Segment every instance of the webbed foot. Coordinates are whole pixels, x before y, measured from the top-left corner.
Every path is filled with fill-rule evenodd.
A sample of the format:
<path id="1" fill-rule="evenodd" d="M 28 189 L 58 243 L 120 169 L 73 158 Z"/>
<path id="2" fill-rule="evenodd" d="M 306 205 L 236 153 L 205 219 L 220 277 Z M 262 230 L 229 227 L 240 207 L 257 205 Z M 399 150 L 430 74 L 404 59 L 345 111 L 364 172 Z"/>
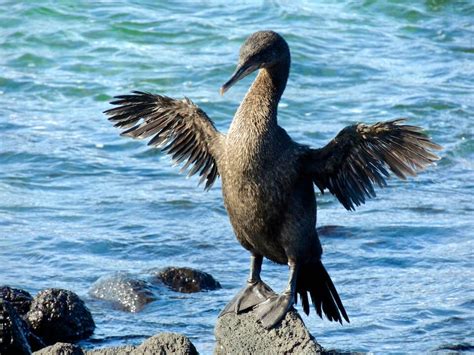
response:
<path id="1" fill-rule="evenodd" d="M 251 282 L 253 283 L 248 282 L 246 287 L 243 288 L 226 306 L 220 313 L 219 316 L 220 317 L 227 313 L 233 312 L 238 314 L 255 306 L 263 302 L 272 297 L 276 297 L 276 293 L 267 285 L 262 281 Z"/>
<path id="2" fill-rule="evenodd" d="M 264 302 L 257 305 L 254 309 L 257 316 L 264 327 L 264 328 L 269 329 L 273 328 L 278 322 L 282 320 L 288 311 L 294 303 L 294 298 L 292 294 L 286 292 L 280 295 L 275 295 L 268 299 Z"/>

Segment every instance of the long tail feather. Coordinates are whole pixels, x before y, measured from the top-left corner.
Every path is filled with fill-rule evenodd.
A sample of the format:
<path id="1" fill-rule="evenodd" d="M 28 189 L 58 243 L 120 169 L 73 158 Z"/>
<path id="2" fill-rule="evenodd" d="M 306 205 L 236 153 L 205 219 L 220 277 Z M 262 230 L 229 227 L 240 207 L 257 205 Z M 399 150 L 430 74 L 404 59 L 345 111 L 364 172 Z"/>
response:
<path id="1" fill-rule="evenodd" d="M 297 280 L 297 291 L 302 301 L 304 313 L 309 314 L 308 298 L 307 293 L 309 293 L 317 314 L 322 318 L 323 312 L 328 320 L 342 323 L 343 319 L 349 323 L 350 321 L 342 302 L 334 285 L 329 275 L 321 262 L 321 261 L 306 264 L 300 267 Z"/>

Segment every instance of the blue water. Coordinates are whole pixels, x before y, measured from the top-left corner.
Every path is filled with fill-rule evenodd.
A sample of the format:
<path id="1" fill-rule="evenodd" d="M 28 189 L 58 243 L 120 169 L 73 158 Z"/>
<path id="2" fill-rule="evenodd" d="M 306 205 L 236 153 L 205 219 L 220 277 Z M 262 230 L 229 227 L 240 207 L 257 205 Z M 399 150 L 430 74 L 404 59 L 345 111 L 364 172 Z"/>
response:
<path id="1" fill-rule="evenodd" d="M 235 240 L 222 203 L 219 183 L 207 193 L 196 187 L 198 179 L 184 179 L 170 163 L 169 158 L 139 142 L 121 138 L 102 113 L 112 96 L 139 89 L 179 97 L 186 95 L 202 107 L 224 132 L 253 77 L 242 81 L 221 98 L 217 91 L 235 69 L 239 46 L 250 32 L 272 28 L 285 36 L 292 51 L 292 73 L 279 110 L 279 122 L 297 141 L 321 147 L 346 125 L 359 121 L 370 122 L 407 116 L 412 124 L 421 125 L 444 148 L 440 162 L 418 177 L 405 182 L 392 179 L 378 197 L 350 214 L 330 195 L 319 196 L 318 222 L 325 251 L 325 263 L 337 286 L 351 319 L 350 325 L 331 324 L 312 315 L 303 319 L 320 344 L 331 349 L 378 352 L 424 352 L 461 344 L 474 345 L 473 195 L 474 191 L 474 5 L 469 1 L 307 1 L 292 3 L 284 1 L 242 2 L 215 1 L 162 3 L 153 1 L 108 2 L 64 1 L 31 2 L 0 1 L 0 283 L 23 288 L 33 293 L 52 286 L 73 290 L 86 300 L 98 326 L 92 340 L 83 344 L 92 347 L 140 342 L 146 337 L 162 331 L 179 332 L 189 336 L 203 354 L 213 352 L 213 329 L 218 312 L 243 284 L 248 272 L 248 254 Z M 162 290 L 158 300 L 137 314 L 124 313 L 89 297 L 88 290 L 98 277 L 122 270 L 144 278 L 148 269 L 170 265 L 191 266 L 211 273 L 223 284 L 223 290 L 187 295 Z M 287 278 L 286 267 L 264 263 L 263 278 L 276 289 L 283 288 Z"/>

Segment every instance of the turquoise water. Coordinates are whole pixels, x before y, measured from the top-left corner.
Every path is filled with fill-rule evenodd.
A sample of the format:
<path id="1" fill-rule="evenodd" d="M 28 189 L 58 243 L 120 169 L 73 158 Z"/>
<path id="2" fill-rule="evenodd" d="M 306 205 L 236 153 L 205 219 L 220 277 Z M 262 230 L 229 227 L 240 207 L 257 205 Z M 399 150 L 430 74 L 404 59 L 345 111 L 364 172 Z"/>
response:
<path id="1" fill-rule="evenodd" d="M 140 342 L 144 337 L 166 330 L 187 334 L 203 354 L 213 352 L 213 328 L 218 312 L 246 281 L 249 257 L 235 240 L 222 203 L 219 183 L 207 193 L 196 187 L 198 179 L 186 179 L 170 166 L 169 158 L 139 142 L 121 138 L 102 113 L 112 96 L 139 89 L 179 97 L 186 95 L 202 107 L 224 132 L 252 79 L 245 79 L 222 97 L 217 91 L 234 70 L 240 44 L 254 30 L 274 29 L 286 37 L 292 52 L 292 73 L 279 110 L 280 122 L 295 140 L 316 146 L 323 145 L 346 125 L 358 121 L 371 122 L 405 116 L 414 124 L 423 126 L 436 142 L 444 146 L 438 165 L 409 181 L 390 180 L 388 188 L 355 212 L 348 213 L 330 195 L 321 196 L 318 217 L 326 263 L 351 318 L 351 324 L 342 326 L 311 316 L 303 319 L 320 343 L 330 349 L 378 352 L 422 352 L 474 344 L 473 192 L 474 144 L 474 5 L 469 1 L 382 1 L 230 2 L 217 0 L 204 2 L 88 2 L 84 1 L 0 2 L 0 282 L 35 292 L 48 286 L 72 289 L 87 301 L 98 327 L 92 340 L 83 344 L 92 347 Z M 147 269 L 170 265 L 192 266 L 209 272 L 221 282 L 223 290 L 186 296 L 161 289 L 159 299 L 137 314 L 123 313 L 88 297 L 88 289 L 98 277 L 125 270 L 143 278 Z M 277 290 L 285 287 L 287 268 L 266 262 L 262 277 Z"/>

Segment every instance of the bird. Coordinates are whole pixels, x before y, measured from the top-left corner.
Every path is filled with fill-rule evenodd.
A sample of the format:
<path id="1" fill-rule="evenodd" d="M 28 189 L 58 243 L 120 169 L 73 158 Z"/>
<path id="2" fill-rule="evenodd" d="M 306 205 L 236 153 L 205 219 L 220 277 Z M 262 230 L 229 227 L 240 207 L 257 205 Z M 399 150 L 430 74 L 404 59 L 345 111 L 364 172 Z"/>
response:
<path id="1" fill-rule="evenodd" d="M 206 113 L 188 98 L 178 99 L 142 91 L 133 91 L 129 94 L 116 96 L 110 103 L 113 107 L 104 111 L 113 125 L 125 130 L 120 134 L 136 139 L 151 138 L 147 144 L 161 148 L 190 175 L 198 174 L 207 191 L 220 176 L 224 204 L 237 240 L 250 254 L 250 274 L 245 285 L 218 315 L 253 311 L 265 329 L 275 328 L 299 298 L 306 315 L 310 312 L 310 300 L 319 317 L 343 324 L 343 320 L 351 322 L 332 280 L 322 262 L 323 251 L 316 228 L 316 187 L 323 193 L 328 190 L 348 210 L 353 210 L 375 196 L 375 186 L 384 187 L 391 172 L 402 180 L 415 175 L 439 159 L 434 151 L 442 148 L 428 137 L 420 127 L 406 124 L 405 119 L 397 119 L 370 124 L 358 123 L 345 127 L 331 141 L 321 148 L 315 148 L 294 141 L 278 123 L 277 117 L 278 105 L 288 81 L 291 63 L 290 49 L 284 37 L 270 29 L 251 34 L 241 46 L 236 70 L 220 90 L 222 95 L 243 78 L 256 71 L 257 75 L 237 110 L 226 134 L 220 132 Z M 288 265 L 289 275 L 287 286 L 280 294 L 276 293 L 261 279 L 261 269 L 264 258 L 279 264 Z"/>

